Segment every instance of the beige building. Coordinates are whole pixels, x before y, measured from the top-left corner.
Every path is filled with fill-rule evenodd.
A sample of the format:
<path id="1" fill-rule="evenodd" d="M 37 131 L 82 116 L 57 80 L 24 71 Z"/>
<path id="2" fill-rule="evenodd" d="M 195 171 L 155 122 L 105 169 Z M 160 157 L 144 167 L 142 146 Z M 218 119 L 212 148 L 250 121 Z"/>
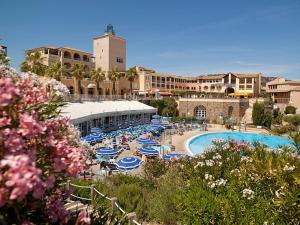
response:
<path id="1" fill-rule="evenodd" d="M 249 107 L 249 99 L 245 98 L 241 99 L 237 98 L 228 98 L 224 99 L 216 98 L 200 98 L 196 99 L 190 98 L 181 98 L 177 101 L 178 105 L 179 116 L 186 116 L 201 117 L 211 121 L 214 120 L 218 121 L 222 118 L 226 118 L 233 117 L 237 122 L 241 121 L 246 112 Z"/>
<path id="2" fill-rule="evenodd" d="M 30 54 L 34 52 L 39 52 L 41 53 L 41 57 L 44 65 L 48 66 L 55 63 L 59 62 L 66 67 L 69 73 L 71 68 L 71 67 L 76 64 L 82 64 L 86 66 L 87 71 L 89 71 L 93 69 L 94 68 L 94 64 L 92 55 L 90 53 L 69 47 L 60 47 L 44 46 L 46 47 L 42 47 L 31 49 L 26 51 L 26 54 Z"/>
<path id="3" fill-rule="evenodd" d="M 280 77 L 266 83 L 266 92 L 271 94 L 271 96 L 274 102 L 276 107 L 280 108 L 281 111 L 285 111 L 284 110 L 287 105 L 291 105 L 297 108 L 297 113 L 300 113 L 300 81 L 294 81 L 285 79 L 285 78 Z"/>
<path id="4" fill-rule="evenodd" d="M 107 73 L 113 69 L 123 73 L 126 71 L 126 40 L 116 35 L 112 25 L 108 25 L 103 35 L 93 39 L 93 54 L 83 51 L 68 47 L 52 47 L 48 46 L 28 50 L 27 53 L 39 51 L 42 56 L 44 64 L 48 66 L 53 63 L 59 62 L 67 67 L 69 73 L 67 77 L 62 78 L 62 82 L 69 88 L 71 94 L 80 94 L 89 97 L 97 97 L 96 84 L 88 76 L 81 81 L 81 88 L 76 88 L 77 82 L 71 75 L 70 70 L 74 64 L 84 64 L 88 72 L 94 69 L 100 68 Z M 261 74 L 246 74 L 230 73 L 206 75 L 190 77 L 174 75 L 175 74 L 162 74 L 150 69 L 138 66 L 136 66 L 138 77 L 133 83 L 133 89 L 136 94 L 141 95 L 170 95 L 176 91 L 189 91 L 205 93 L 218 93 L 228 95 L 250 97 L 259 95 L 261 88 Z M 117 95 L 130 95 L 130 83 L 123 77 L 115 83 Z M 107 79 L 100 83 L 99 95 L 111 95 L 112 91 L 112 83 Z M 79 93 L 74 92 L 79 89 Z"/>
<path id="5" fill-rule="evenodd" d="M 238 96 L 257 96 L 260 94 L 261 84 L 261 74 L 240 74 L 234 73 L 218 74 L 206 75 L 191 77 L 179 76 L 171 74 L 162 74 L 158 73 L 153 70 L 140 67 L 136 67 L 139 74 L 138 86 L 137 91 L 144 93 L 155 94 L 153 93 L 158 92 L 162 95 L 170 95 L 172 91 L 190 91 L 212 93 L 223 93 L 227 95 Z"/>
<path id="6" fill-rule="evenodd" d="M 95 59 L 95 67 L 97 68 L 101 67 L 103 71 L 112 71 L 110 70 L 115 69 L 118 71 L 122 72 L 126 71 L 126 40 L 120 37 L 116 36 L 112 25 L 108 25 L 104 35 L 97 37 L 93 39 L 93 52 Z"/>

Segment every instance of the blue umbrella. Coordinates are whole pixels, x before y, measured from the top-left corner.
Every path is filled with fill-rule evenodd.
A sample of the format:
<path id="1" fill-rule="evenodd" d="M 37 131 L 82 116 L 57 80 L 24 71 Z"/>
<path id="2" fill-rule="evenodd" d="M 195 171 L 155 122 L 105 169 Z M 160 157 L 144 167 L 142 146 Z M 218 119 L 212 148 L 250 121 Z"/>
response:
<path id="1" fill-rule="evenodd" d="M 163 159 L 166 160 L 171 161 L 169 160 L 176 159 L 185 157 L 189 157 L 188 155 L 179 153 L 168 153 L 170 154 L 163 155 Z"/>
<path id="2" fill-rule="evenodd" d="M 147 138 L 137 138 L 135 141 L 140 144 L 143 144 L 151 140 Z"/>
<path id="3" fill-rule="evenodd" d="M 159 155 L 159 151 L 153 148 L 149 147 L 142 147 L 138 149 L 141 154 L 151 156 L 157 156 Z"/>
<path id="4" fill-rule="evenodd" d="M 113 156 L 118 154 L 118 151 L 116 149 L 108 147 L 104 147 L 96 149 L 96 154 L 99 155 L 108 155 Z"/>
<path id="5" fill-rule="evenodd" d="M 136 157 L 127 157 L 123 158 L 116 163 L 118 169 L 123 171 L 130 170 L 137 168 L 141 165 L 142 162 L 141 159 L 140 159 Z"/>
<path id="6" fill-rule="evenodd" d="M 102 133 L 102 130 L 101 129 L 97 127 L 93 127 L 92 129 L 91 127 L 91 133 Z"/>
<path id="7" fill-rule="evenodd" d="M 161 126 L 161 124 L 152 124 L 148 126 L 150 127 L 148 128 L 153 129 L 161 129 L 165 127 Z"/>
<path id="8" fill-rule="evenodd" d="M 136 142 L 140 144 L 149 145 L 157 145 L 159 144 L 155 141 L 151 140 L 147 138 L 140 138 L 136 139 Z"/>
<path id="9" fill-rule="evenodd" d="M 95 142 L 96 140 L 96 138 L 90 136 L 86 136 L 80 139 L 82 139 L 82 140 L 88 143 Z"/>
<path id="10" fill-rule="evenodd" d="M 94 133 L 90 134 L 90 137 L 98 139 L 102 139 L 103 138 L 103 134 L 99 133 Z"/>
<path id="11" fill-rule="evenodd" d="M 159 119 L 153 119 L 152 118 L 151 123 L 160 123 L 161 120 Z"/>
<path id="12" fill-rule="evenodd" d="M 153 145 L 151 146 L 159 145 L 159 143 L 156 143 L 158 142 L 151 140 L 147 140 L 149 141 L 142 143 L 145 145 Z"/>
<path id="13" fill-rule="evenodd" d="M 152 118 L 153 118 L 156 119 L 161 117 L 157 114 L 153 115 Z"/>

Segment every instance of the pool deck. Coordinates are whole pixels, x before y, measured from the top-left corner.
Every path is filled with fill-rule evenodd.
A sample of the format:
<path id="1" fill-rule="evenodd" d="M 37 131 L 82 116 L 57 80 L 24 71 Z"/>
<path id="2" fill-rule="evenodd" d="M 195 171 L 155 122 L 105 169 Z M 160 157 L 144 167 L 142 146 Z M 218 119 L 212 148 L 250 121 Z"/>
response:
<path id="1" fill-rule="evenodd" d="M 231 130 L 226 129 L 220 125 L 210 125 L 212 124 L 208 125 L 207 131 L 194 130 L 190 131 L 185 131 L 182 135 L 176 134 L 172 135 L 172 144 L 175 148 L 174 152 L 179 153 L 189 154 L 189 153 L 186 149 L 186 144 L 189 139 L 194 136 L 211 132 L 231 132 Z M 129 156 L 133 156 L 136 149 L 141 146 L 134 141 L 128 143 L 130 147 L 130 150 L 125 150 L 120 154 L 116 160 L 116 161 L 124 157 Z M 253 132 L 263 134 L 269 134 L 268 130 L 253 128 L 247 128 L 246 132 Z M 103 174 L 100 170 L 99 165 L 94 165 L 88 170 L 92 172 L 103 176 Z M 137 169 L 128 172 L 129 174 L 134 175 L 141 175 L 143 171 L 142 166 Z M 100 144 L 96 146 L 99 147 L 104 145 Z M 145 138 L 145 135 L 140 136 Z M 163 142 L 162 142 L 162 144 L 168 144 Z"/>
<path id="2" fill-rule="evenodd" d="M 182 135 L 176 134 L 172 136 L 172 143 L 175 147 L 175 152 L 189 154 L 189 153 L 186 149 L 186 144 L 188 140 L 194 136 L 201 134 L 212 132 L 231 132 L 231 130 L 226 129 L 221 126 L 217 125 L 209 125 L 207 131 L 194 130 L 192 131 L 187 131 Z M 263 134 L 269 134 L 269 132 L 267 130 L 254 128 L 247 128 L 246 132 L 253 132 Z M 237 130 L 233 131 L 236 132 L 236 131 Z"/>

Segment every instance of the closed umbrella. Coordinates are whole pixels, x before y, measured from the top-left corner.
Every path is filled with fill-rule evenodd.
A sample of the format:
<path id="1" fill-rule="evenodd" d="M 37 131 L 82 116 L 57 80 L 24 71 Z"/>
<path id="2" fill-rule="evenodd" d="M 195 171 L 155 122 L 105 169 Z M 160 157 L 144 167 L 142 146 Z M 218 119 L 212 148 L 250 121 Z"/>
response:
<path id="1" fill-rule="evenodd" d="M 116 163 L 118 169 L 122 171 L 125 171 L 135 169 L 139 167 L 141 165 L 142 161 L 142 160 L 136 157 L 125 157 L 123 158 Z"/>

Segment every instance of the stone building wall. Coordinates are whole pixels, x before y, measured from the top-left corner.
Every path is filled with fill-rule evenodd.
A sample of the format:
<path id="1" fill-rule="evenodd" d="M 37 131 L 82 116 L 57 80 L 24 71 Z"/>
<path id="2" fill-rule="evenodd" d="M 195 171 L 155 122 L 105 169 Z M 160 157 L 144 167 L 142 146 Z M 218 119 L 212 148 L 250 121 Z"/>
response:
<path id="1" fill-rule="evenodd" d="M 211 120 L 218 120 L 221 114 L 225 116 L 231 116 L 239 121 L 240 121 L 249 106 L 249 100 L 247 99 L 202 99 L 198 98 L 200 99 L 182 99 L 178 100 L 178 104 L 179 116 L 195 116 L 195 108 L 199 106 L 201 106 L 205 107 L 206 111 L 206 119 Z"/>

